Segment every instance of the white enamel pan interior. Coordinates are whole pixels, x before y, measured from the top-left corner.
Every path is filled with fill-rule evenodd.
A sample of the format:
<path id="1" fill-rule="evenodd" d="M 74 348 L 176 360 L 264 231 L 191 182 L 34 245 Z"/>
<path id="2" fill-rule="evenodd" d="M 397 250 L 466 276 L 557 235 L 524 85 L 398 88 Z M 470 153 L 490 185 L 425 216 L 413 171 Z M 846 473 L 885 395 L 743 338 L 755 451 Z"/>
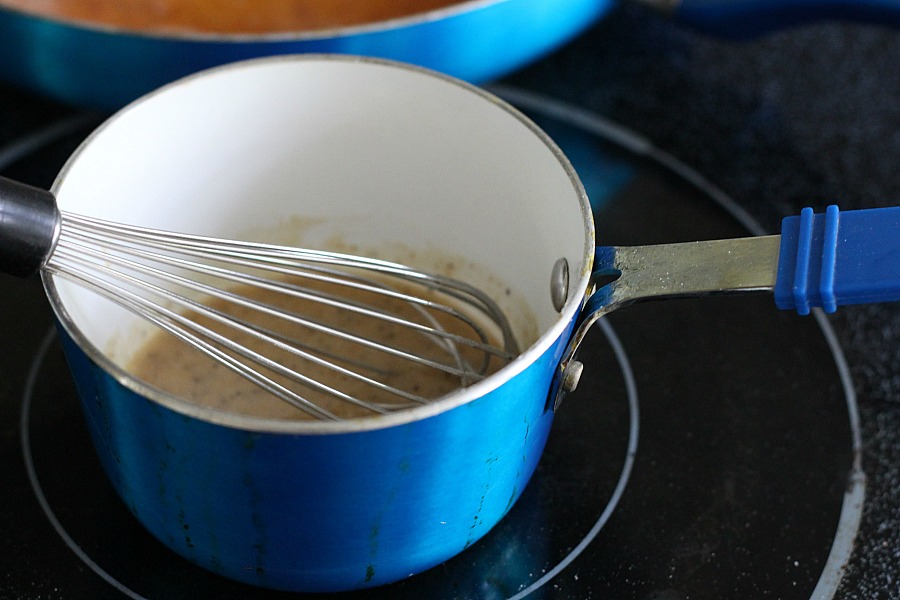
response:
<path id="1" fill-rule="evenodd" d="M 221 67 L 175 82 L 131 104 L 103 124 L 72 156 L 53 187 L 61 209 L 117 221 L 193 233 L 367 252 L 440 270 L 448 257 L 457 265 L 475 265 L 455 273 L 490 291 L 508 312 L 524 352 L 518 360 L 485 381 L 424 407 L 389 416 L 342 423 L 278 423 L 203 410 L 134 381 L 122 368 L 147 331 L 136 317 L 67 282 L 48 278 L 48 291 L 62 323 L 90 356 L 127 386 L 181 412 L 224 423 L 265 430 L 334 431 L 382 427 L 444 411 L 483 395 L 528 365 L 555 342 L 580 309 L 595 244 L 590 207 L 576 173 L 553 142 L 520 113 L 498 99 L 470 85 L 414 67 L 368 59 L 302 55 L 255 60 Z M 551 267 L 561 257 L 571 265 L 571 295 L 561 313 L 552 307 L 550 289 Z"/>

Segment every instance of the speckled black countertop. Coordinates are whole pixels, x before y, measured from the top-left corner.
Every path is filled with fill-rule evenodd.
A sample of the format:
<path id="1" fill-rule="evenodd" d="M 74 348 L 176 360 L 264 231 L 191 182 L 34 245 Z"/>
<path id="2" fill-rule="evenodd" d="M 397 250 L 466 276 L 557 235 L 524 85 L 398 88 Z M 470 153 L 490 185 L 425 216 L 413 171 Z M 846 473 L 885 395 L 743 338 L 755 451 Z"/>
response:
<path id="1" fill-rule="evenodd" d="M 642 8 L 626 4 L 561 51 L 509 78 L 509 84 L 534 89 L 601 114 L 642 134 L 713 181 L 773 233 L 781 218 L 808 205 L 818 209 L 832 202 L 849 209 L 900 203 L 900 32 L 875 26 L 817 23 L 747 41 L 727 41 L 692 32 Z M 848 359 L 859 399 L 864 443 L 863 465 L 869 482 L 860 535 L 839 598 L 900 598 L 900 436 L 900 305 L 846 307 L 831 318 Z"/>

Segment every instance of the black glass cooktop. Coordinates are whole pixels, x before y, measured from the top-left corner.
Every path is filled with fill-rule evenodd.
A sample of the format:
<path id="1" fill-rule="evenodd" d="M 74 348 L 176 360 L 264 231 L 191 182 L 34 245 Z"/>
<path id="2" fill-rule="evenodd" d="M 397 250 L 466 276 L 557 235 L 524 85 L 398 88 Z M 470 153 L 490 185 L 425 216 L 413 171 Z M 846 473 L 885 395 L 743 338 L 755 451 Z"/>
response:
<path id="1" fill-rule="evenodd" d="M 443 565 L 397 584 L 333 598 L 684 598 L 829 598 L 834 596 L 851 555 L 865 494 L 856 401 L 840 347 L 827 321 L 819 315 L 804 317 L 777 311 L 768 296 L 673 300 L 635 306 L 611 315 L 589 335 L 581 357 L 587 368 L 580 386 L 562 405 L 544 456 L 531 483 L 509 515 L 479 543 Z M 4 318 L 0 463 L 5 492 L 0 499 L 0 537 L 4 545 L 0 598 L 263 598 L 288 595 L 252 589 L 209 574 L 171 553 L 140 527 L 108 485 L 95 459 L 39 284 L 3 277 L 0 298 Z M 516 88 L 495 88 L 547 129 L 574 163 L 592 198 L 600 241 L 610 244 L 644 244 L 762 233 L 762 229 L 720 190 L 648 141 L 592 113 Z M 46 187 L 68 154 L 102 117 L 63 107 L 40 104 L 10 91 L 3 100 L 20 113 L 4 125 L 0 173 Z"/>

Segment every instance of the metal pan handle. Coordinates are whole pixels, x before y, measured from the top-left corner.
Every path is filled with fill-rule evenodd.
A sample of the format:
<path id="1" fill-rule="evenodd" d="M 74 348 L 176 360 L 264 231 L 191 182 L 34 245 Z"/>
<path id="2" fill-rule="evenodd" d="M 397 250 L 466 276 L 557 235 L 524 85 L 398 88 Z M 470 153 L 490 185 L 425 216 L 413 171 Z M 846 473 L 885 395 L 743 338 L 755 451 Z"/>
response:
<path id="1" fill-rule="evenodd" d="M 832 312 L 841 305 L 895 301 L 900 300 L 900 207 L 882 208 L 840 212 L 836 206 L 829 206 L 824 214 L 815 215 L 808 207 L 799 216 L 783 219 L 781 235 L 629 247 L 598 247 L 595 252 L 593 279 L 612 276 L 617 278 L 591 292 L 584 305 L 551 389 L 552 407 L 557 408 L 565 394 L 576 387 L 582 368 L 574 357 L 588 330 L 600 318 L 616 309 L 641 300 L 728 293 L 774 291 L 776 306 L 807 315 L 814 306 Z"/>

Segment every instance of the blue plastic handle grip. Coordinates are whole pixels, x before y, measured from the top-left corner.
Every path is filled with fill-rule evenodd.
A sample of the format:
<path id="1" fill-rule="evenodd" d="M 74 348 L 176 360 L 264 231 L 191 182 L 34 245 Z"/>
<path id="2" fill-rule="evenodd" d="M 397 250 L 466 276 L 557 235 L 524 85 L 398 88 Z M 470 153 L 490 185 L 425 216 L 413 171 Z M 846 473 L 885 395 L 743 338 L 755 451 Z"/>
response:
<path id="1" fill-rule="evenodd" d="M 799 217 L 784 218 L 775 293 L 776 306 L 783 309 L 796 309 L 799 314 L 809 314 L 811 307 L 821 307 L 827 312 L 834 312 L 839 305 L 867 303 L 900 300 L 900 207 L 882 208 L 840 212 L 837 206 L 829 206 L 824 214 L 814 214 L 811 208 L 803 209 Z"/>
<path id="2" fill-rule="evenodd" d="M 838 20 L 863 22 L 886 26 L 900 26 L 900 1 L 896 0 L 681 0 L 675 10 L 675 17 L 697 29 L 717 35 L 738 38 L 752 37 L 787 27 L 820 20 Z"/>

